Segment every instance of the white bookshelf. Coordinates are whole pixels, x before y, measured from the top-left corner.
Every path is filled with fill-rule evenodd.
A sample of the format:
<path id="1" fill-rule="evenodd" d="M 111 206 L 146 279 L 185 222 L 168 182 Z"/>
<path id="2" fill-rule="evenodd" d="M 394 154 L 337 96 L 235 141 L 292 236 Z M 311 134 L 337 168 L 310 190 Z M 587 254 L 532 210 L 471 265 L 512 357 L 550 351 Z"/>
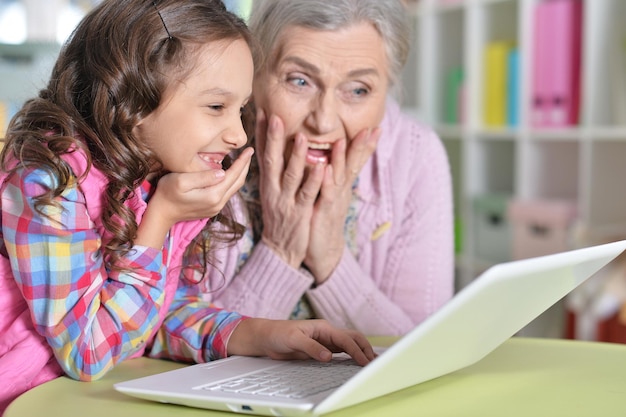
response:
<path id="1" fill-rule="evenodd" d="M 462 249 L 457 255 L 457 288 L 463 287 L 491 264 L 473 253 L 476 243 L 473 201 L 475 197 L 487 193 L 506 193 L 515 198 L 534 199 L 565 199 L 575 202 L 579 221 L 593 238 L 575 244 L 585 245 L 626 236 L 626 116 L 619 118 L 609 97 L 616 86 L 611 85 L 610 46 L 616 39 L 626 39 L 626 0 L 583 0 L 583 17 L 580 120 L 577 126 L 560 129 L 534 129 L 530 123 L 533 46 L 533 13 L 535 5 L 542 0 L 476 0 L 456 1 L 420 0 L 409 5 L 414 27 L 414 52 L 404 74 L 404 85 L 416 84 L 405 91 L 403 104 L 439 133 L 448 151 L 454 182 L 455 213 L 463 225 Z M 519 123 L 517 127 L 489 128 L 483 124 L 483 48 L 489 40 L 510 39 L 518 45 L 520 57 Z M 462 124 L 449 124 L 444 120 L 445 71 L 453 65 L 462 65 L 465 72 L 465 117 Z"/>

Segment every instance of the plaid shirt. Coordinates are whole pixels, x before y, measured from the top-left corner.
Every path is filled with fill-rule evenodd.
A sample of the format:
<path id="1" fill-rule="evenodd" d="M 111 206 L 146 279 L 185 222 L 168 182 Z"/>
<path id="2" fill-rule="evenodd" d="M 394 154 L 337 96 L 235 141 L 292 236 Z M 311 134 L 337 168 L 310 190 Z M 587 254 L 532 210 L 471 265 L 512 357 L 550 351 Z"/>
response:
<path id="1" fill-rule="evenodd" d="M 171 230 L 162 250 L 137 245 L 121 262 L 130 269 L 122 272 L 108 270 L 104 265 L 102 253 L 103 239 L 100 220 L 90 216 L 84 188 L 90 186 L 87 179 L 79 188 L 75 177 L 56 201 L 58 207 L 46 205 L 41 213 L 35 209 L 34 199 L 58 180 L 43 170 L 23 169 L 7 179 L 2 188 L 2 224 L 0 253 L 9 258 L 15 281 L 28 305 L 36 332 L 45 337 L 61 367 L 71 377 L 82 380 L 100 379 L 115 363 L 148 350 L 150 356 L 188 362 L 203 362 L 226 356 L 226 342 L 237 324 L 243 319 L 241 315 L 224 311 L 204 302 L 198 292 L 198 286 L 180 278 L 182 258 L 171 259 L 179 264 L 165 265 L 178 236 Z M 139 194 L 143 197 L 139 203 L 144 205 L 150 190 L 146 183 Z M 175 273 L 173 285 L 166 285 Z"/>

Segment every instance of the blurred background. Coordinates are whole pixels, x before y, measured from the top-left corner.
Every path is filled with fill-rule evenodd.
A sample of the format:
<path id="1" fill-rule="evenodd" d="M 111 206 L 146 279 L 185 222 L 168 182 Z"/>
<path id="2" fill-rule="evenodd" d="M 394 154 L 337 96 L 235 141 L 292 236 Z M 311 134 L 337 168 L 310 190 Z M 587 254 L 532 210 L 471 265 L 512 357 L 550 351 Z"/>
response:
<path id="1" fill-rule="evenodd" d="M 64 42 L 76 25 L 88 10 L 102 0 L 0 0 L 0 43 L 19 44 L 28 41 L 55 41 L 60 43 Z M 227 0 L 223 1 L 229 9 L 244 17 L 248 15 L 252 0 Z"/>

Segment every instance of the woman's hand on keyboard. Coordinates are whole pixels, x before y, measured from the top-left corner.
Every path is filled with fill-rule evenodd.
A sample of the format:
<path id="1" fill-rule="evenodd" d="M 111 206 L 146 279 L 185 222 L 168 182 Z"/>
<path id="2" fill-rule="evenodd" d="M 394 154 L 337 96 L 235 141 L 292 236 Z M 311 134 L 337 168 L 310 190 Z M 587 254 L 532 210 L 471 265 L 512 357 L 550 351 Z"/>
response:
<path id="1" fill-rule="evenodd" d="M 233 332 L 228 342 L 227 350 L 229 355 L 258 356 L 267 356 L 274 359 L 306 359 L 311 358 L 325 362 L 332 358 L 332 353 L 344 352 L 351 356 L 357 363 L 363 366 L 370 362 L 376 356 L 370 343 L 364 335 L 354 330 L 344 330 L 336 328 L 324 320 L 274 320 L 249 318 L 242 321 Z"/>

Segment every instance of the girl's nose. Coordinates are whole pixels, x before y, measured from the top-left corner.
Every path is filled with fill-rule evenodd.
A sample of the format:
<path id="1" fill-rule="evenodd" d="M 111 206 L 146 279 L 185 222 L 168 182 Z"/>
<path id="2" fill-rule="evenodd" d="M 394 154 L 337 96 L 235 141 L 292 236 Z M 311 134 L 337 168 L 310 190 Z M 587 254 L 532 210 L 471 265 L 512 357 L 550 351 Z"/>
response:
<path id="1" fill-rule="evenodd" d="M 224 132 L 223 140 L 234 148 L 238 149 L 242 147 L 247 143 L 248 139 L 246 132 L 243 125 L 241 118 L 237 118 L 228 129 Z"/>

